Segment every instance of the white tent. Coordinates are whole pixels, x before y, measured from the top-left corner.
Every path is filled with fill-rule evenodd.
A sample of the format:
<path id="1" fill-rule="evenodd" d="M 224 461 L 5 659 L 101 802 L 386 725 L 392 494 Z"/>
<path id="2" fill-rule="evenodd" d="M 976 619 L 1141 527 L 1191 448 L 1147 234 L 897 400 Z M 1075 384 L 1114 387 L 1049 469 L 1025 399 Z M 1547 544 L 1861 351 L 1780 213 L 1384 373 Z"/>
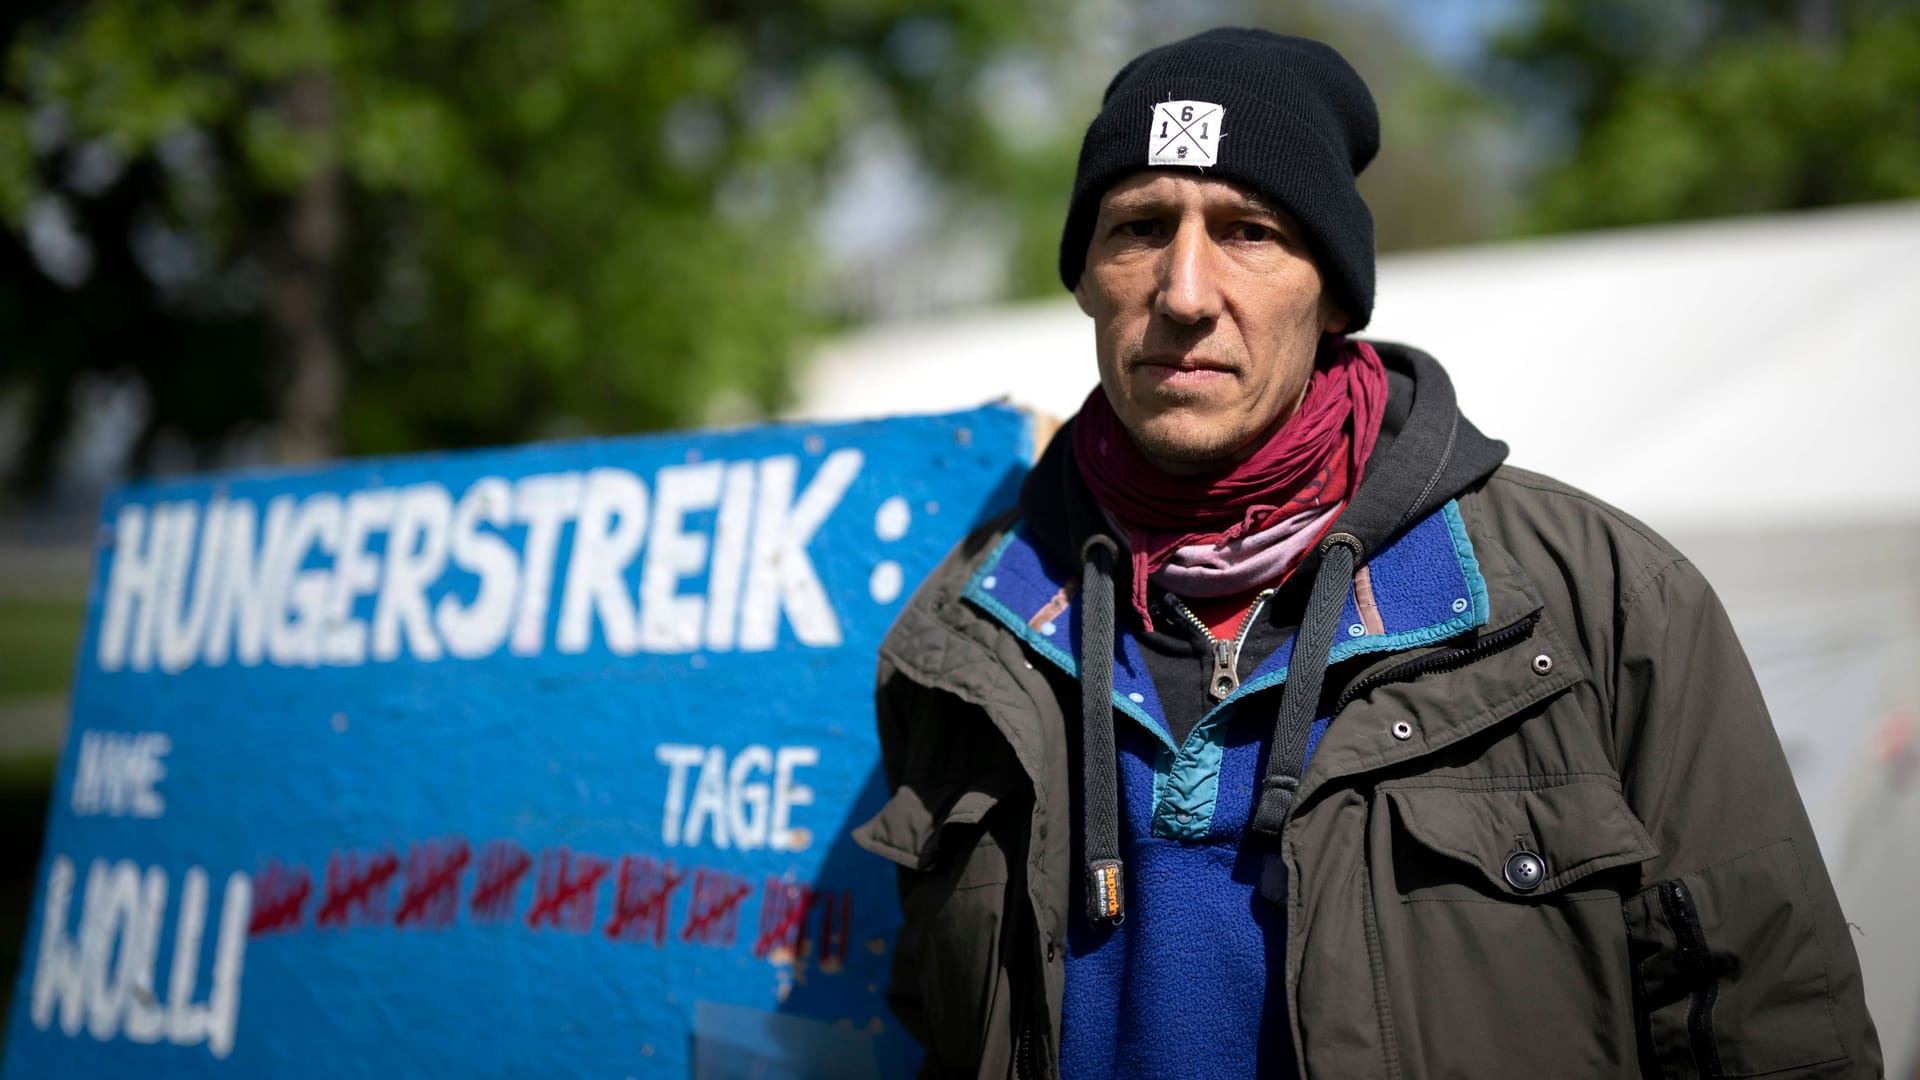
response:
<path id="1" fill-rule="evenodd" d="M 1377 311 L 1366 336 L 1413 343 L 1439 357 L 1454 379 L 1463 411 L 1486 432 L 1511 444 L 1510 462 L 1551 474 L 1627 509 L 1671 538 L 1701 566 L 1726 601 L 1757 671 L 1851 922 L 1891 1074 L 1920 1066 L 1920 924 L 1908 913 L 1920 887 L 1920 420 L 1913 415 L 1920 393 L 1920 201 L 1574 236 L 1387 257 L 1380 261 Z M 1004 397 L 1060 418 L 1073 413 L 1095 383 L 1091 325 L 1068 298 L 870 329 L 827 344 L 804 376 L 797 417 L 830 418 L 947 410 Z"/>

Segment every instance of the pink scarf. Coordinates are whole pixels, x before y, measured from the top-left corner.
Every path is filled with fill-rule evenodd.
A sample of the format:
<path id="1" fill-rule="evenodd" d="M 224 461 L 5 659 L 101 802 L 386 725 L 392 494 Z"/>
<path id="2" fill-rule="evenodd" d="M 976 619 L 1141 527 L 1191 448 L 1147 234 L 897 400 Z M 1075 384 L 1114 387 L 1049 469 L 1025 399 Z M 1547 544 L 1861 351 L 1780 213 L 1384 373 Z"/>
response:
<path id="1" fill-rule="evenodd" d="M 1379 356 L 1368 343 L 1333 338 L 1311 376 L 1305 397 L 1293 415 L 1249 459 L 1218 473 L 1178 478 L 1159 471 L 1139 452 L 1100 388 L 1093 389 L 1073 425 L 1073 449 L 1081 474 L 1102 509 L 1126 532 L 1132 563 L 1132 603 L 1148 631 L 1153 628 L 1146 604 L 1149 578 L 1178 562 L 1173 577 L 1189 587 L 1209 577 L 1218 580 L 1188 595 L 1228 595 L 1243 587 L 1253 571 L 1275 570 L 1258 581 L 1272 581 L 1296 562 L 1357 487 L 1378 434 L 1387 398 L 1386 374 Z"/>

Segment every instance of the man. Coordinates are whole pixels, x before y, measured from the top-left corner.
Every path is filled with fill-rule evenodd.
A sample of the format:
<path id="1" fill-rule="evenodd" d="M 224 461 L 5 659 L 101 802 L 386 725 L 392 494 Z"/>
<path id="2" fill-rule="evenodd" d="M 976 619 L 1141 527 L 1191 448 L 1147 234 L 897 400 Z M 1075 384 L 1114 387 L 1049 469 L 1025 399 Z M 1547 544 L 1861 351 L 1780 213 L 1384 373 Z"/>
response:
<path id="1" fill-rule="evenodd" d="M 1501 464 L 1507 449 L 1466 422 L 1440 365 L 1415 349 L 1353 340 L 1373 308 L 1372 220 L 1353 183 L 1378 148 L 1377 114 L 1360 78 L 1325 45 L 1251 30 L 1217 30 L 1144 54 L 1118 73 L 1086 135 L 1061 248 L 1061 275 L 1095 325 L 1100 384 L 1032 470 L 1017 511 L 965 541 L 919 590 L 883 644 L 876 702 L 892 799 L 856 838 L 899 864 L 904 917 L 889 1000 L 939 1076 L 1872 1076 L 1881 1068 L 1851 939 L 1754 680 L 1718 602 L 1690 562 L 1637 522 L 1563 484 Z M 1487 297 L 1487 332 L 1499 333 L 1499 297 Z"/>

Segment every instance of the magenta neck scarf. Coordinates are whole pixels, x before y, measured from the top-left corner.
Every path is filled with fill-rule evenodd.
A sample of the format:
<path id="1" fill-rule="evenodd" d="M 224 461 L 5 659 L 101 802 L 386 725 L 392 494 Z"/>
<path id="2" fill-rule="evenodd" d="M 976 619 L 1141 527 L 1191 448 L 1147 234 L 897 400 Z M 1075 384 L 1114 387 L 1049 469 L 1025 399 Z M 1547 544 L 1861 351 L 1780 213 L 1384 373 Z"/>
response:
<path id="1" fill-rule="evenodd" d="M 1125 531 L 1132 563 L 1132 602 L 1147 629 L 1153 629 L 1147 608 L 1148 582 L 1185 549 L 1184 563 L 1209 548 L 1229 564 L 1257 554 L 1280 565 L 1277 578 L 1305 549 L 1269 553 L 1278 540 L 1304 533 L 1310 538 L 1319 532 L 1301 527 L 1338 510 L 1362 478 L 1365 463 L 1377 439 L 1387 397 L 1386 371 L 1376 351 L 1366 342 L 1337 338 L 1328 342 L 1299 407 L 1250 458 L 1218 473 L 1176 478 L 1157 469 L 1140 453 L 1099 386 L 1088 396 L 1073 426 L 1073 451 L 1082 476 L 1101 508 Z M 1254 544 L 1253 537 L 1278 531 L 1271 541 Z"/>

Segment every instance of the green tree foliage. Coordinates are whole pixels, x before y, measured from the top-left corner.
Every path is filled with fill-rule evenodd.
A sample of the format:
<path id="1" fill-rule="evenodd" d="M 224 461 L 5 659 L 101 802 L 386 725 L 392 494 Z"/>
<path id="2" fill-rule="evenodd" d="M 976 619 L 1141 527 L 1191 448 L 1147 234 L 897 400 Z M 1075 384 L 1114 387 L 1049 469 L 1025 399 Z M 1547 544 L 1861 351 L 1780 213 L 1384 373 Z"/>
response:
<path id="1" fill-rule="evenodd" d="M 1359 178 L 1359 187 L 1375 217 L 1377 244 L 1382 252 L 1483 240 L 1513 209 L 1512 136 L 1494 102 L 1467 77 L 1432 57 L 1385 4 L 1349 4 L 1312 7 L 1281 0 L 1262 0 L 1260 25 L 1329 42 L 1350 60 L 1372 91 L 1381 115 L 1381 149 L 1375 161 Z"/>
<path id="2" fill-rule="evenodd" d="M 1565 153 L 1544 166 L 1521 227 L 1542 232 L 1920 196 L 1920 6 L 1881 0 L 1540 0 L 1529 14 L 1495 43 L 1508 89 L 1565 142 Z"/>
<path id="3" fill-rule="evenodd" d="M 541 0 L 409 0 L 398 4 L 339 0 L 39 0 L 0 16 L 0 281 L 0 387 L 27 393 L 29 441 L 17 480 L 44 483 L 80 404 L 73 396 L 87 372 L 138 378 L 150 406 L 136 458 L 167 438 L 209 455 L 239 432 L 278 431 L 282 457 L 508 441 L 574 431 L 628 431 L 712 419 L 716 400 L 748 416 L 781 403 L 790 358 L 824 316 L 811 291 L 819 244 L 811 219 L 847 134 L 880 121 L 906 132 L 928 166 L 964 190 L 1017 168 L 967 80 L 1009 38 L 1044 43 L 1045 32 L 1018 2 L 870 0 Z"/>

